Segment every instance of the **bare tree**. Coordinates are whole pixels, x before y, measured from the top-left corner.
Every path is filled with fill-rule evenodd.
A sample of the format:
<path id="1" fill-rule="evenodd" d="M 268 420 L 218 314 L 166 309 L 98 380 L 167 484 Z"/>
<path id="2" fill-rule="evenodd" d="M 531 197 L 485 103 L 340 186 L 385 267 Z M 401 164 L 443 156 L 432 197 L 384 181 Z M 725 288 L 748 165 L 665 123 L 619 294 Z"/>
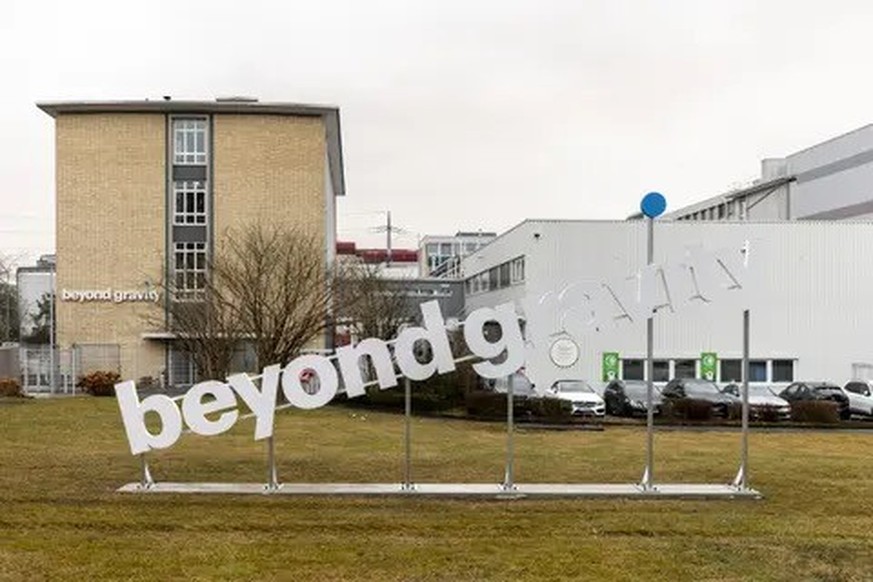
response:
<path id="1" fill-rule="evenodd" d="M 332 327 L 331 313 L 337 270 L 327 265 L 323 241 L 313 233 L 301 229 L 254 225 L 226 233 L 220 253 L 213 262 L 208 288 L 220 294 L 222 300 L 233 306 L 240 326 L 240 336 L 252 342 L 259 366 L 288 362 L 312 344 L 316 338 Z"/>
<path id="2" fill-rule="evenodd" d="M 236 308 L 226 300 L 222 294 L 210 288 L 204 289 L 202 297 L 190 300 L 178 301 L 172 299 L 180 296 L 174 284 L 165 287 L 166 292 L 171 299 L 168 305 L 169 329 L 174 333 L 174 341 L 176 345 L 189 354 L 201 378 L 216 379 L 225 377 L 229 371 L 235 351 L 240 342 L 241 327 Z"/>
<path id="3" fill-rule="evenodd" d="M 212 258 L 207 261 L 207 274 L 201 281 L 200 288 L 192 297 L 189 289 L 176 288 L 175 278 L 163 286 L 170 299 L 168 303 L 169 328 L 178 344 L 191 355 L 201 378 L 222 378 L 228 373 L 235 351 L 245 343 L 251 345 L 259 366 L 286 363 L 314 344 L 316 339 L 332 326 L 331 312 L 337 271 L 327 265 L 323 241 L 312 233 L 296 228 L 254 224 L 227 231 L 221 239 Z"/>
<path id="4" fill-rule="evenodd" d="M 337 313 L 341 321 L 356 338 L 374 337 L 387 340 L 396 337 L 402 325 L 413 320 L 411 310 L 413 306 L 408 293 L 408 289 L 402 280 L 392 280 L 383 278 L 377 265 L 360 264 L 346 270 L 343 275 L 342 283 L 338 290 L 338 304 Z"/>

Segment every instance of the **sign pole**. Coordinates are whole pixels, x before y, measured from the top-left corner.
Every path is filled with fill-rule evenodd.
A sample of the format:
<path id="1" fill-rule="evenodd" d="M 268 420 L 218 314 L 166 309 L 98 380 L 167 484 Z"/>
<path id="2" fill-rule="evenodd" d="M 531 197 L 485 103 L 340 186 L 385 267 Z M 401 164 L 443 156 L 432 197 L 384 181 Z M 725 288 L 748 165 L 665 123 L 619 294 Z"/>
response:
<path id="1" fill-rule="evenodd" d="M 647 389 L 646 393 L 647 419 L 646 458 L 646 465 L 642 483 L 643 489 L 648 491 L 652 489 L 654 462 L 654 435 L 653 382 L 654 369 L 653 362 L 653 343 L 654 339 L 653 314 L 647 314 L 646 326 L 646 347 Z M 651 265 L 653 261 L 654 249 L 654 219 L 650 216 L 647 220 L 647 265 Z"/>
<path id="2" fill-rule="evenodd" d="M 514 373 L 507 376 L 507 444 L 506 463 L 504 481 L 502 486 L 504 490 L 515 490 L 513 469 L 514 455 L 513 430 L 514 432 L 514 385 L 513 379 Z"/>
<path id="3" fill-rule="evenodd" d="M 411 480 L 411 383 L 408 377 L 404 377 L 405 421 L 405 440 L 404 447 L 405 451 L 404 472 L 404 481 L 402 487 L 403 490 L 414 490 Z"/>
<path id="4" fill-rule="evenodd" d="M 267 437 L 268 474 L 267 484 L 265 488 L 267 492 L 273 492 L 278 490 L 279 488 L 275 457 L 274 436 Z"/>
<path id="5" fill-rule="evenodd" d="M 647 351 L 646 360 L 647 382 L 646 400 L 647 414 L 646 465 L 640 485 L 644 491 L 653 491 L 654 453 L 654 412 L 653 408 L 654 374 L 653 358 L 654 324 L 654 311 L 646 314 L 646 347 Z M 642 214 L 646 217 L 647 235 L 647 265 L 651 266 L 654 262 L 654 219 L 663 213 L 666 208 L 666 199 L 660 193 L 650 192 L 643 197 L 640 207 Z"/>
<path id="6" fill-rule="evenodd" d="M 151 474 L 145 453 L 141 453 L 140 456 L 141 465 L 141 469 L 142 475 L 140 485 L 141 489 L 150 489 L 154 485 L 154 481 Z"/>
<path id="7" fill-rule="evenodd" d="M 741 460 L 739 470 L 734 480 L 733 485 L 741 490 L 748 490 L 748 450 L 749 416 L 748 387 L 750 371 L 749 362 L 750 326 L 749 322 L 750 318 L 749 309 L 743 310 L 743 340 L 742 381 L 742 422 L 741 445 Z"/>

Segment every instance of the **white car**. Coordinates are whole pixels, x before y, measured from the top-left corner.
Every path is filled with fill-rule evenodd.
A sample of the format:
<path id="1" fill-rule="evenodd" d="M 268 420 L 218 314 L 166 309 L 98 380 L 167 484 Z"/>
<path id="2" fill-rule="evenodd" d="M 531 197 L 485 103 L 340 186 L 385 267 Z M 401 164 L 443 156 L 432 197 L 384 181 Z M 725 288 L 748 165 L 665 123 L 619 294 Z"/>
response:
<path id="1" fill-rule="evenodd" d="M 559 380 L 554 382 L 547 392 L 545 396 L 572 402 L 572 415 L 583 415 L 601 417 L 605 416 L 606 409 L 605 402 L 585 380 Z"/>
<path id="2" fill-rule="evenodd" d="M 849 406 L 851 414 L 867 416 L 873 416 L 873 382 L 869 381 L 854 380 L 847 383 L 843 391 L 849 399 Z"/>

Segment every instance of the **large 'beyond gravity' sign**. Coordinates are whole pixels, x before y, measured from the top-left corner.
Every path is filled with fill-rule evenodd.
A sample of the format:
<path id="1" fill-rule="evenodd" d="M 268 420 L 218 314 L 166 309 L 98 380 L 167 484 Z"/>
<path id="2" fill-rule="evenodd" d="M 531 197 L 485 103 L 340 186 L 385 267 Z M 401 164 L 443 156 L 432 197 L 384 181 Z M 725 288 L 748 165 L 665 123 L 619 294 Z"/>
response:
<path id="1" fill-rule="evenodd" d="M 403 376 L 416 381 L 426 380 L 436 373 L 443 374 L 456 370 L 445 323 L 436 300 L 421 304 L 423 326 L 404 329 L 393 342 L 368 337 L 357 344 L 337 348 L 334 358 L 310 354 L 298 356 L 283 368 L 277 364 L 263 368 L 260 390 L 246 373 L 230 375 L 225 382 L 211 380 L 194 384 L 182 399 L 181 409 L 166 395 L 152 395 L 140 401 L 134 381 L 125 381 L 114 386 L 131 452 L 135 455 L 172 446 L 182 434 L 184 422 L 194 433 L 207 436 L 220 434 L 230 429 L 239 417 L 238 405 L 240 400 L 251 410 L 255 418 L 255 441 L 273 436 L 274 417 L 280 380 L 283 394 L 291 405 L 303 409 L 314 409 L 325 405 L 335 397 L 342 382 L 349 399 L 364 395 L 366 381 L 359 363 L 362 357 L 369 357 L 381 390 L 397 386 L 396 364 Z M 709 303 L 716 290 L 744 291 L 743 272 L 747 264 L 748 247 L 742 253 L 747 261 L 740 263 L 736 250 L 723 254 L 695 255 L 694 259 L 681 265 L 650 265 L 639 271 L 639 294 L 632 300 L 622 300 L 604 286 L 585 300 L 583 310 L 590 314 L 589 327 L 598 328 L 604 321 L 638 317 L 652 317 L 663 305 L 657 297 L 665 293 L 670 296 L 667 273 L 682 268 L 691 284 L 687 301 L 700 300 Z M 476 374 L 489 379 L 507 377 L 525 364 L 525 346 L 514 304 L 510 302 L 491 308 L 482 308 L 472 312 L 463 323 L 464 340 L 472 354 L 484 360 L 472 365 Z M 301 385 L 301 374 L 309 369 L 318 375 L 319 390 L 312 395 Z M 424 340 L 430 345 L 432 356 L 428 363 L 418 362 L 414 352 L 415 343 Z M 153 434 L 146 428 L 144 417 L 150 411 L 161 418 L 160 432 Z M 484 330 L 489 322 L 496 322 L 501 328 L 500 338 L 490 342 Z"/>
<path id="2" fill-rule="evenodd" d="M 264 368 L 259 390 L 248 375 L 243 373 L 229 376 L 226 382 L 211 380 L 193 385 L 182 400 L 181 411 L 170 397 L 158 394 L 139 400 L 134 382 L 128 381 L 115 385 L 116 392 L 131 450 L 134 455 L 172 446 L 181 435 L 184 421 L 192 432 L 207 436 L 220 434 L 230 429 L 238 419 L 238 398 L 250 408 L 256 420 L 254 437 L 257 441 L 272 436 L 277 393 L 280 380 L 284 396 L 292 406 L 304 409 L 318 408 L 330 402 L 338 392 L 341 374 L 347 396 L 351 398 L 365 394 L 365 382 L 359 362 L 365 355 L 371 359 L 381 390 L 397 386 L 394 361 L 402 374 L 412 380 L 424 381 L 436 373 L 444 374 L 456 370 L 444 320 L 436 300 L 420 305 L 424 326 L 404 329 L 393 342 L 393 358 L 386 341 L 374 338 L 365 339 L 354 346 L 343 346 L 336 350 L 337 368 L 327 356 L 309 354 L 299 356 L 285 366 L 273 365 Z M 485 378 L 505 377 L 524 365 L 524 344 L 514 305 L 508 302 L 495 308 L 482 308 L 470 314 L 464 323 L 463 330 L 465 342 L 473 354 L 485 361 L 472 365 L 476 373 Z M 319 390 L 313 394 L 306 392 L 301 383 L 301 373 L 310 369 L 318 376 Z M 432 357 L 428 363 L 421 363 L 415 358 L 414 345 L 422 339 L 431 346 Z M 161 418 L 160 433 L 152 434 L 146 429 L 144 417 L 147 412 L 154 412 Z M 485 324 L 490 321 L 498 322 L 502 331 L 500 339 L 492 342 L 485 337 Z M 507 357 L 498 364 L 490 361 L 504 353 Z M 215 420 L 210 420 L 207 415 L 220 413 Z"/>

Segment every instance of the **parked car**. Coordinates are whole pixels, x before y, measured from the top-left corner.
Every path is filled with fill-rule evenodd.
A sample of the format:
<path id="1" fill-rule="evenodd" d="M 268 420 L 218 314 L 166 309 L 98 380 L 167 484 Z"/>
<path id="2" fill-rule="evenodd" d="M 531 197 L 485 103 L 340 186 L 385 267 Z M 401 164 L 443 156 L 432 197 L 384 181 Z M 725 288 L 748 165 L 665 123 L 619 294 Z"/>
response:
<path id="1" fill-rule="evenodd" d="M 580 415 L 601 417 L 605 416 L 606 409 L 605 402 L 587 382 L 583 380 L 558 380 L 552 384 L 546 395 L 547 397 L 556 398 L 571 402 L 573 415 Z"/>
<path id="2" fill-rule="evenodd" d="M 619 416 L 634 416 L 647 414 L 647 382 L 640 380 L 613 380 L 605 387 L 603 398 L 605 402 L 607 414 Z M 652 400 L 653 404 L 653 414 L 658 415 L 661 411 L 662 397 L 658 387 L 653 386 Z"/>
<path id="3" fill-rule="evenodd" d="M 531 397 L 536 396 L 534 386 L 526 375 L 522 372 L 516 372 L 511 377 L 512 381 L 513 395 L 520 397 Z M 509 379 L 504 377 L 493 380 L 492 390 L 497 393 L 506 394 L 508 390 Z"/>
<path id="4" fill-rule="evenodd" d="M 760 385 L 749 385 L 748 390 L 749 412 L 750 418 L 762 418 L 766 409 L 773 409 L 778 420 L 786 420 L 790 419 L 791 412 L 789 402 L 775 394 L 770 387 Z M 742 400 L 742 387 L 736 384 L 729 384 L 722 389 L 723 393 L 736 397 L 741 402 Z"/>
<path id="5" fill-rule="evenodd" d="M 739 402 L 736 397 L 721 392 L 715 383 L 707 380 L 690 378 L 670 380 L 662 391 L 663 401 L 692 400 L 705 401 L 711 403 L 713 416 L 728 417 L 730 408 Z"/>
<path id="6" fill-rule="evenodd" d="M 809 381 L 805 382 L 795 382 L 791 384 L 778 395 L 792 404 L 796 402 L 805 401 L 833 401 L 837 403 L 838 407 L 838 412 L 841 419 L 848 419 L 850 416 L 849 399 L 843 391 L 841 387 L 831 383 L 818 381 Z"/>
<path id="7" fill-rule="evenodd" d="M 847 383 L 843 390 L 849 400 L 850 413 L 865 416 L 873 416 L 873 382 L 861 380 L 854 380 Z"/>

